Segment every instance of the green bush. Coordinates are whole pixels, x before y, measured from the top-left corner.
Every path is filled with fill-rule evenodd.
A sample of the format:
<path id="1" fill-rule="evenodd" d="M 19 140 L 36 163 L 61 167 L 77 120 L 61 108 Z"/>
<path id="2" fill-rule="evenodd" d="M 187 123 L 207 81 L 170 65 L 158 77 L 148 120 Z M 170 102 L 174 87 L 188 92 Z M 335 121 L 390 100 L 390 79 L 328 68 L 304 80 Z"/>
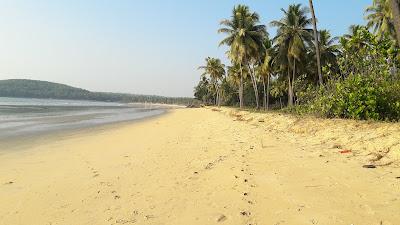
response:
<path id="1" fill-rule="evenodd" d="M 326 117 L 331 117 L 370 120 L 400 121 L 400 80 L 394 69 L 399 67 L 398 57 L 400 54 L 394 42 L 389 39 L 380 40 L 375 35 L 371 34 L 367 28 L 362 27 L 351 37 L 344 37 L 340 39 L 341 47 L 341 53 L 338 59 L 338 64 L 341 72 L 337 74 L 330 74 L 326 68 L 324 71 L 328 81 L 323 87 L 305 86 L 301 82 L 296 86 L 300 89 L 296 94 L 300 105 L 289 110 L 299 113 L 311 113 Z"/>
<path id="2" fill-rule="evenodd" d="M 343 80 L 328 83 L 326 86 L 312 93 L 316 93 L 315 98 L 303 107 L 299 107 L 296 111 L 302 113 L 306 112 L 316 114 L 321 116 L 356 119 L 369 120 L 383 120 L 398 121 L 400 118 L 400 96 L 399 92 L 400 88 L 400 83 L 387 78 L 388 79 L 381 78 L 379 79 L 373 76 L 351 75 Z"/>

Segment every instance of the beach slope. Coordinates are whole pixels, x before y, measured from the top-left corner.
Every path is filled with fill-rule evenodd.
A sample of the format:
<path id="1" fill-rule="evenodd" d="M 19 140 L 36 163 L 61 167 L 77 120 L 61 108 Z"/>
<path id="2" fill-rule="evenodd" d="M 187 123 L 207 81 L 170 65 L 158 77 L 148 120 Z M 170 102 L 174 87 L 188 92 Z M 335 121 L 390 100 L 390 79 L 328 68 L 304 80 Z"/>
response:
<path id="1" fill-rule="evenodd" d="M 227 224 L 231 225 L 298 224 L 400 224 L 400 178 L 400 170 L 393 165 L 364 168 L 365 160 L 342 146 L 333 146 L 325 141 L 318 141 L 318 135 L 308 136 L 310 131 L 297 132 L 278 130 L 278 125 L 286 122 L 285 116 L 266 116 L 261 114 L 251 118 L 230 112 L 203 109 L 176 109 L 158 118 L 93 131 L 89 131 L 58 140 L 42 140 L 21 151 L 5 152 L 0 154 L 0 224 L 77 224 L 101 224 L 198 225 Z"/>

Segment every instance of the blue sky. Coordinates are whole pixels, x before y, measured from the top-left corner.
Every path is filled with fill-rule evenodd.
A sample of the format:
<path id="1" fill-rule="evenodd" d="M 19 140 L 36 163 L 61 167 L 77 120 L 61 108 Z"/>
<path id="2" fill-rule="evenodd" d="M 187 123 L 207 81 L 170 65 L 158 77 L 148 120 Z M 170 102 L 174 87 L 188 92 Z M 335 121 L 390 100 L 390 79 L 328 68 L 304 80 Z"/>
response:
<path id="1" fill-rule="evenodd" d="M 278 20 L 282 15 L 280 9 L 285 8 L 292 3 L 301 3 L 308 6 L 308 0 L 256 0 L 250 1 L 216 0 L 149 0 L 143 1 L 135 0 L 88 0 L 84 1 L 70 0 L 47 1 L 43 0 L 0 0 L 0 79 L 19 78 L 38 79 L 63 83 L 95 91 L 104 91 L 149 94 L 172 96 L 192 96 L 192 92 L 201 72 L 197 70 L 207 56 L 224 58 L 225 48 L 219 48 L 218 43 L 224 37 L 217 33 L 220 20 L 230 17 L 233 6 L 237 4 L 245 4 L 261 15 L 262 23 L 267 24 L 272 20 Z M 335 35 L 345 34 L 350 24 L 364 24 L 364 10 L 373 0 L 314 0 L 316 12 L 319 21 L 318 28 L 329 29 Z M 269 27 L 269 32 L 273 35 L 275 31 Z"/>

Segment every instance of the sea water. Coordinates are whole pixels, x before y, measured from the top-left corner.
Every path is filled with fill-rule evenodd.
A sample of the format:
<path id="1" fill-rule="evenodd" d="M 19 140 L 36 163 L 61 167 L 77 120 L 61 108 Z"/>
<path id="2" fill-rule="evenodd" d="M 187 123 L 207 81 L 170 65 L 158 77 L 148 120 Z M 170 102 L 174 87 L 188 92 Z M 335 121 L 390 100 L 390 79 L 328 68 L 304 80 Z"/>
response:
<path id="1" fill-rule="evenodd" d="M 8 139 L 40 134 L 49 133 L 55 131 L 75 129 L 125 121 L 136 120 L 161 114 L 166 110 L 162 108 L 151 108 L 147 106 L 138 104 L 132 105 L 128 104 L 90 101 L 63 100 L 45 99 L 10 98 L 0 97 L 0 140 Z"/>

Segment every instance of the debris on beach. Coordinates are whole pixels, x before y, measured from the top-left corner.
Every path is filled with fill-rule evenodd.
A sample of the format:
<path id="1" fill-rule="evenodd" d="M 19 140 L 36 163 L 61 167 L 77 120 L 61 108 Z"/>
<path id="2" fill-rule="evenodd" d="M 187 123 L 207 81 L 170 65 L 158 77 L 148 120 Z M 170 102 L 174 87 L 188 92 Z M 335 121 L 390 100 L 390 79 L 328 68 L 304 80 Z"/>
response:
<path id="1" fill-rule="evenodd" d="M 250 212 L 242 211 L 239 213 L 244 216 L 249 216 L 252 214 Z"/>
<path id="2" fill-rule="evenodd" d="M 156 218 L 155 217 L 154 215 L 145 215 L 145 217 L 147 220 L 152 219 Z"/>
<path id="3" fill-rule="evenodd" d="M 217 222 L 222 222 L 226 220 L 228 218 L 224 215 L 222 214 L 217 218 Z"/>
<path id="4" fill-rule="evenodd" d="M 342 149 L 342 145 L 338 144 L 334 144 L 332 148 L 341 149 Z"/>
<path id="5" fill-rule="evenodd" d="M 363 168 L 376 168 L 376 166 L 371 164 L 367 165 L 363 165 Z"/>
<path id="6" fill-rule="evenodd" d="M 341 150 L 343 151 L 339 151 L 339 153 L 344 154 L 350 153 L 353 151 L 351 150 Z"/>

